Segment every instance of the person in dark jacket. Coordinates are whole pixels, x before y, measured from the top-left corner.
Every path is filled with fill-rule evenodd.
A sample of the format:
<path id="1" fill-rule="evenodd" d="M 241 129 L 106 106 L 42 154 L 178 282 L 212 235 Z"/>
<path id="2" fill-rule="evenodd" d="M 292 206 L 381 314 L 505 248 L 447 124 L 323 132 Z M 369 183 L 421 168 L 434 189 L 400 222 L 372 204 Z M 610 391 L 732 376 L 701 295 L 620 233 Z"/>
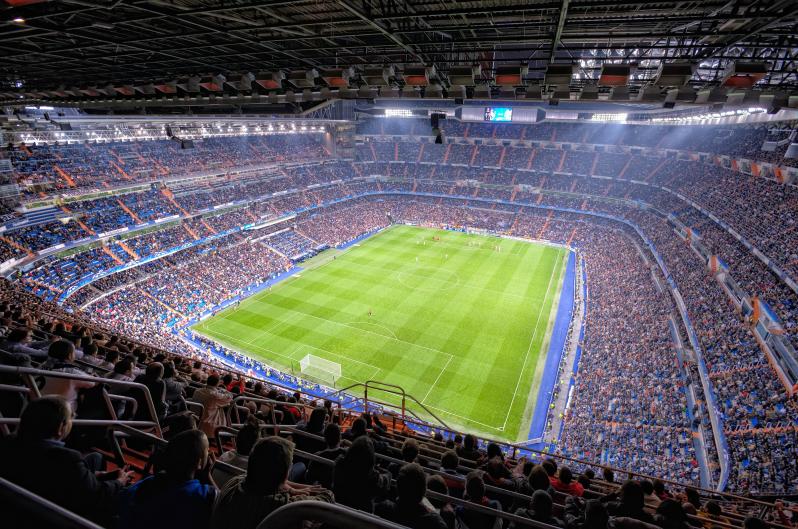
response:
<path id="1" fill-rule="evenodd" d="M 464 498 L 471 503 L 484 507 L 500 511 L 502 510 L 499 502 L 490 499 L 486 497 L 486 490 L 481 471 L 473 471 L 468 474 L 466 478 L 466 490 Z M 499 529 L 502 523 L 502 519 L 496 516 L 471 510 L 463 506 L 457 506 L 456 511 L 457 519 L 470 529 Z"/>
<path id="2" fill-rule="evenodd" d="M 582 498 L 573 496 L 568 496 L 565 501 L 564 522 L 569 529 L 606 529 L 609 521 L 609 516 L 605 505 L 598 500 L 592 499 L 587 501 Z"/>
<path id="3" fill-rule="evenodd" d="M 316 453 L 316 455 L 334 462 L 337 458 L 345 453 L 346 449 L 340 446 L 341 440 L 341 432 L 338 424 L 328 423 L 324 430 L 324 435 L 326 448 Z M 306 476 L 307 481 L 312 484 L 317 483 L 326 488 L 331 488 L 333 477 L 333 466 L 315 461 L 310 462 Z"/>
<path id="4" fill-rule="evenodd" d="M 292 502 L 312 500 L 332 503 L 334 498 L 331 492 L 323 488 L 293 483 L 287 480 L 292 465 L 294 444 L 283 438 L 272 436 L 259 441 L 252 450 L 248 462 L 246 474 L 234 477 L 223 488 L 213 514 L 212 525 L 214 529 L 228 528 L 245 529 L 255 529 L 265 517 L 275 510 Z"/>
<path id="5" fill-rule="evenodd" d="M 613 493 L 603 497 L 602 500 L 607 502 L 606 505 L 608 513 L 614 517 L 625 517 L 632 518 L 647 523 L 654 523 L 653 517 L 644 510 L 645 505 L 643 489 L 638 481 L 628 480 L 621 485 L 619 493 Z"/>
<path id="6" fill-rule="evenodd" d="M 379 472 L 375 467 L 376 459 L 373 442 L 366 436 L 357 437 L 345 454 L 338 457 L 335 463 L 333 478 L 333 491 L 337 502 L 347 506 L 367 512 L 373 512 L 373 501 L 390 488 L 390 474 Z"/>
<path id="7" fill-rule="evenodd" d="M 130 479 L 131 473 L 124 469 L 102 473 L 102 457 L 95 453 L 84 457 L 80 452 L 66 448 L 63 441 L 71 432 L 73 412 L 65 399 L 59 396 L 45 396 L 29 403 L 23 411 L 16 438 L 9 441 L 0 451 L 0 476 L 82 516 L 101 522 L 109 518 L 111 513 L 108 507 L 119 492 Z"/>
<path id="8" fill-rule="evenodd" d="M 210 474 L 214 459 L 209 456 L 209 445 L 207 436 L 201 430 L 187 430 L 171 439 L 158 462 L 158 473 L 142 480 L 127 489 L 121 494 L 118 510 L 120 517 L 119 529 L 145 528 L 150 529 L 173 529 L 178 527 L 206 528 L 210 525 L 211 514 L 218 492 Z"/>
<path id="9" fill-rule="evenodd" d="M 374 514 L 412 529 L 447 529 L 447 525 L 434 507 L 425 497 L 427 487 L 426 482 L 427 478 L 421 466 L 416 463 L 405 464 L 399 471 L 397 479 L 397 502 L 387 500 L 376 505 Z"/>
<path id="10" fill-rule="evenodd" d="M 516 510 L 515 514 L 530 519 L 557 527 L 565 527 L 564 523 L 559 519 L 553 516 L 553 501 L 551 496 L 546 492 L 542 490 L 538 490 L 534 492 L 529 508 L 523 508 Z M 514 522 L 509 528 L 518 527 Z"/>
<path id="11" fill-rule="evenodd" d="M 145 373 L 136 377 L 133 382 L 145 385 L 149 390 L 156 413 L 159 419 L 165 419 L 169 408 L 166 399 L 166 385 L 163 379 L 164 367 L 160 362 L 152 362 L 145 368 Z M 137 420 L 150 420 L 150 413 L 146 404 L 146 400 L 141 392 L 136 391 L 138 406 L 136 416 Z"/>

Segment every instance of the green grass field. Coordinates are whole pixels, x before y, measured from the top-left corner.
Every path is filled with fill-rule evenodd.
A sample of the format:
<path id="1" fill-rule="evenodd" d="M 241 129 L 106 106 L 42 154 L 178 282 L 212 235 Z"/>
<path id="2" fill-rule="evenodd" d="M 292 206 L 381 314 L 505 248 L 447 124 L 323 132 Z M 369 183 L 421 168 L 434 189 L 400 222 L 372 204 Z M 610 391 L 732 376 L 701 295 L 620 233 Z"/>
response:
<path id="1" fill-rule="evenodd" d="M 281 369 L 299 372 L 299 360 L 309 353 L 342 364 L 342 375 L 337 387 L 373 380 L 399 385 L 439 416 L 448 426 L 510 441 L 526 439 L 561 288 L 566 250 L 545 245 L 455 232 L 396 225 L 342 252 L 333 249 L 303 264 L 303 271 L 223 312 L 196 325 L 194 330 L 224 345 Z M 424 418 L 424 410 L 407 406 Z"/>

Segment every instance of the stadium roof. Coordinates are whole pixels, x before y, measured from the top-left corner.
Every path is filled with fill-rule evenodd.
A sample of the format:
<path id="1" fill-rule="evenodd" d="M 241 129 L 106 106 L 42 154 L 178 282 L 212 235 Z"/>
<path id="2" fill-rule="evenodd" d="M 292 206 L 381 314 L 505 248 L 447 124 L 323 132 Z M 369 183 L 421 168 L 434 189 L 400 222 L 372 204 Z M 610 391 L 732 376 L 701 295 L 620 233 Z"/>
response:
<path id="1" fill-rule="evenodd" d="M 793 0 L 758 1 L 744 0 L 675 1 L 559 0 L 547 1 L 321 0 L 67 0 L 56 2 L 37 0 L 0 0 L 0 91 L 67 88 L 77 95 L 122 95 L 147 83 L 179 85 L 192 77 L 196 89 L 235 87 L 241 75 L 274 81 L 276 89 L 345 85 L 352 87 L 383 82 L 373 68 L 395 67 L 385 72 L 384 84 L 403 87 L 414 64 L 446 90 L 453 67 L 474 67 L 474 84 L 498 85 L 502 66 L 521 67 L 520 84 L 545 83 L 548 64 L 573 65 L 571 89 L 598 83 L 604 63 L 631 64 L 626 83 L 640 87 L 656 77 L 661 62 L 688 61 L 695 67 L 689 83 L 695 88 L 721 85 L 734 62 L 759 63 L 763 71 L 754 78 L 756 88 L 798 90 L 798 3 Z"/>

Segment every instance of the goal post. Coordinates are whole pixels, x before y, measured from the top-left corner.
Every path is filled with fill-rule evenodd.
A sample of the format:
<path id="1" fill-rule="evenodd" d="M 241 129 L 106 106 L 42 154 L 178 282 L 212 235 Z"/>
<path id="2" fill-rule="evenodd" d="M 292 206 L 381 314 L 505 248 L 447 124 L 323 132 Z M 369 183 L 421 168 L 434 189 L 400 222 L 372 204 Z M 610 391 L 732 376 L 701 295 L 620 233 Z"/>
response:
<path id="1" fill-rule="evenodd" d="M 319 382 L 330 385 L 334 387 L 336 382 L 341 376 L 341 364 L 310 354 L 306 354 L 299 362 L 300 368 L 302 375 Z"/>

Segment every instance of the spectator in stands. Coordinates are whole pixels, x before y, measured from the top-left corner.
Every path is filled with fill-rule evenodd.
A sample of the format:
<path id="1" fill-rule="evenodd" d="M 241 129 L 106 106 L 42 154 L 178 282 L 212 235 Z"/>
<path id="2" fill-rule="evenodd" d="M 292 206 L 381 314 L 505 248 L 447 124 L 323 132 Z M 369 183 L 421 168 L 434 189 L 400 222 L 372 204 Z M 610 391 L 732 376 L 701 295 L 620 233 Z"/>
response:
<path id="1" fill-rule="evenodd" d="M 188 382 L 179 377 L 174 362 L 168 361 L 163 363 L 164 367 L 163 379 L 165 386 L 165 399 L 168 406 L 168 414 L 178 413 L 186 410 L 185 396 L 185 392 Z"/>
<path id="2" fill-rule="evenodd" d="M 482 455 L 477 446 L 477 440 L 472 434 L 467 434 L 464 438 L 463 445 L 457 450 L 457 454 L 460 458 L 475 462 L 479 460 Z"/>
<path id="3" fill-rule="evenodd" d="M 166 417 L 168 410 L 168 405 L 166 402 L 166 385 L 163 379 L 164 367 L 162 363 L 158 362 L 152 362 L 146 366 L 145 372 L 134 379 L 134 382 L 142 384 L 148 388 L 158 419 L 162 420 Z M 137 417 L 140 420 L 146 420 L 150 419 L 150 413 L 143 395 L 137 395 L 138 404 Z"/>
<path id="4" fill-rule="evenodd" d="M 298 431 L 320 437 L 323 436 L 327 414 L 327 410 L 323 407 L 317 407 L 313 409 L 307 422 L 301 422 L 295 427 Z M 294 441 L 298 450 L 313 453 L 325 449 L 325 441 L 298 433 L 294 436 Z"/>
<path id="5" fill-rule="evenodd" d="M 2 343 L 0 347 L 10 353 L 15 354 L 27 354 L 32 360 L 39 361 L 43 361 L 47 359 L 48 354 L 45 350 L 31 344 L 31 331 L 27 328 L 19 328 L 11 330 Z"/>
<path id="6" fill-rule="evenodd" d="M 501 505 L 496 500 L 492 500 L 487 497 L 485 485 L 480 471 L 473 471 L 468 474 L 466 481 L 465 499 L 474 504 L 496 510 L 501 511 Z M 470 529 L 500 529 L 502 519 L 493 515 L 466 509 L 459 505 L 455 510 L 458 519 Z"/>
<path id="7" fill-rule="evenodd" d="M 529 474 L 528 478 L 520 482 L 518 488 L 520 493 L 530 496 L 537 490 L 542 490 L 547 492 L 551 495 L 555 494 L 548 475 L 543 466 L 539 465 L 534 465 Z"/>
<path id="8" fill-rule="evenodd" d="M 705 529 L 710 529 L 723 527 L 715 523 L 718 522 L 724 524 L 730 524 L 729 519 L 723 515 L 722 509 L 719 503 L 713 500 L 709 500 L 704 507 L 703 512 L 699 512 L 700 516 L 705 519 L 704 524 L 703 523 Z"/>
<path id="9" fill-rule="evenodd" d="M 601 499 L 607 502 L 607 511 L 612 516 L 633 518 L 648 523 L 653 523 L 653 517 L 644 510 L 645 506 L 643 490 L 638 482 L 631 480 L 627 480 L 622 485 L 619 492 L 608 494 Z"/>
<path id="10" fill-rule="evenodd" d="M 231 404 L 234 396 L 219 386 L 219 377 L 214 374 L 207 377 L 206 386 L 195 391 L 193 395 L 193 400 L 203 405 L 203 409 L 202 416 L 200 420 L 200 429 L 210 438 L 214 438 L 216 429 L 221 426 L 228 426 L 225 408 Z"/>
<path id="11" fill-rule="evenodd" d="M 287 481 L 293 458 L 293 443 L 280 437 L 272 436 L 259 441 L 253 449 L 249 458 L 246 474 L 231 479 L 222 490 L 214 515 L 212 527 L 221 528 L 253 529 L 267 516 L 276 509 L 291 502 L 309 500 L 328 502 L 334 502 L 332 492 L 319 487 L 293 484 Z"/>
<path id="12" fill-rule="evenodd" d="M 113 367 L 113 371 L 106 376 L 108 379 L 131 382 L 133 381 L 133 364 L 132 360 L 126 358 L 118 361 Z"/>
<path id="13" fill-rule="evenodd" d="M 50 344 L 48 351 L 48 359 L 43 368 L 56 372 L 77 375 L 88 376 L 74 364 L 75 356 L 74 343 L 64 340 L 59 340 Z M 66 399 L 73 411 L 78 410 L 78 390 L 93 387 L 96 383 L 89 381 L 75 380 L 50 377 L 46 377 L 46 382 L 41 391 L 43 395 L 60 395 Z"/>
<path id="14" fill-rule="evenodd" d="M 209 456 L 209 445 L 207 436 L 200 430 L 189 430 L 181 433 L 170 440 L 158 463 L 158 472 L 153 476 L 143 479 L 123 492 L 119 507 L 120 521 L 119 528 L 173 529 L 177 527 L 207 527 L 218 492 L 210 474 L 214 459 Z"/>
<path id="15" fill-rule="evenodd" d="M 338 502 L 348 506 L 368 512 L 373 512 L 374 500 L 390 488 L 390 474 L 379 472 L 375 467 L 376 459 L 373 442 L 365 435 L 356 438 L 345 454 L 339 456 L 335 463 L 333 478 L 333 491 Z"/>
<path id="16" fill-rule="evenodd" d="M 574 496 L 581 497 L 584 493 L 584 488 L 579 482 L 573 481 L 573 476 L 569 467 L 564 466 L 560 468 L 557 481 L 552 483 L 552 487 L 557 491 Z"/>
<path id="17" fill-rule="evenodd" d="M 565 527 L 564 523 L 559 519 L 553 516 L 553 501 L 551 496 L 546 492 L 542 490 L 538 490 L 533 493 L 531 502 L 529 507 L 516 510 L 515 514 L 521 516 L 543 523 L 558 527 Z M 518 527 L 516 525 L 511 523 L 510 528 Z"/>
<path id="18" fill-rule="evenodd" d="M 688 520 L 687 515 L 681 503 L 672 499 L 666 499 L 658 504 L 656 510 L 655 519 L 656 523 L 664 529 L 691 529 Z"/>
<path id="19" fill-rule="evenodd" d="M 257 420 L 251 417 L 244 426 L 240 428 L 236 436 L 235 450 L 229 450 L 225 452 L 220 456 L 219 461 L 226 463 L 241 469 L 246 469 L 248 464 L 249 456 L 254 446 L 261 439 L 261 431 L 260 426 Z M 233 477 L 227 472 L 215 467 L 212 475 L 218 487 L 223 488 L 226 482 Z"/>
<path id="20" fill-rule="evenodd" d="M 654 507 L 658 506 L 661 501 L 655 493 L 654 486 L 650 480 L 645 479 L 640 481 L 640 484 L 644 494 L 644 500 L 647 505 Z"/>
<path id="21" fill-rule="evenodd" d="M 422 467 L 416 463 L 407 463 L 399 470 L 397 480 L 397 497 L 395 502 L 388 500 L 378 503 L 375 508 L 376 515 L 412 529 L 447 529 L 447 525 L 431 503 L 425 497 L 427 486 L 427 477 Z"/>
<path id="22" fill-rule="evenodd" d="M 457 454 L 454 450 L 447 450 L 441 457 L 440 470 L 446 474 L 442 477 L 451 495 L 457 498 L 462 498 L 465 490 L 465 480 L 463 475 L 458 472 L 460 460 Z"/>
<path id="23" fill-rule="evenodd" d="M 585 501 L 581 498 L 570 496 L 565 500 L 564 521 L 566 526 L 570 529 L 606 529 L 609 519 L 609 515 L 604 504 L 598 500 L 593 499 Z"/>
<path id="24" fill-rule="evenodd" d="M 365 419 L 359 417 L 353 421 L 352 425 L 348 431 L 344 433 L 342 437 L 346 440 L 354 442 L 359 437 L 367 435 L 367 427 Z"/>
<path id="25" fill-rule="evenodd" d="M 325 448 L 315 454 L 318 456 L 333 461 L 346 452 L 346 449 L 340 446 L 341 440 L 341 434 L 339 425 L 332 423 L 328 423 L 324 429 Z M 318 462 L 310 461 L 306 478 L 311 484 L 317 483 L 326 488 L 332 488 L 333 470 L 332 466 Z"/>
<path id="26" fill-rule="evenodd" d="M 111 514 L 108 508 L 113 499 L 128 482 L 132 473 L 123 468 L 110 472 L 102 472 L 103 460 L 101 454 L 93 453 L 84 456 L 79 452 L 65 447 L 64 440 L 70 433 L 72 426 L 73 411 L 66 400 L 59 396 L 46 396 L 30 402 L 22 413 L 16 438 L 5 442 L 0 450 L 0 476 L 80 515 L 102 522 Z"/>

